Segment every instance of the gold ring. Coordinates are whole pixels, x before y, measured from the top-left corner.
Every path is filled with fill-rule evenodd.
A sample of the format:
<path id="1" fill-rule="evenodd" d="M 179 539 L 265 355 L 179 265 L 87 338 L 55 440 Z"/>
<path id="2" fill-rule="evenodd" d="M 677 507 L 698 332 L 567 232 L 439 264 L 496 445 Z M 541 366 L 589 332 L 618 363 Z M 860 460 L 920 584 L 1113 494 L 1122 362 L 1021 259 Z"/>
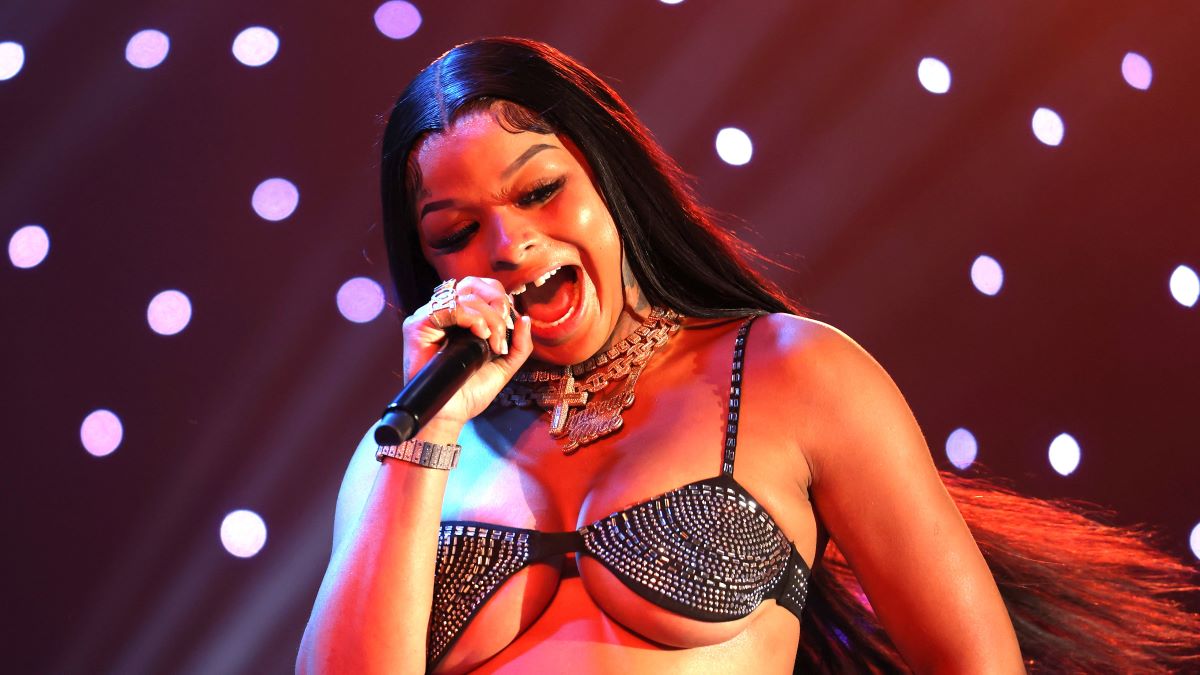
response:
<path id="1" fill-rule="evenodd" d="M 429 318 L 432 325 L 439 329 L 444 329 L 457 324 L 456 312 L 457 308 L 456 297 L 456 279 L 451 278 L 438 285 L 434 290 L 431 302 L 431 310 Z"/>

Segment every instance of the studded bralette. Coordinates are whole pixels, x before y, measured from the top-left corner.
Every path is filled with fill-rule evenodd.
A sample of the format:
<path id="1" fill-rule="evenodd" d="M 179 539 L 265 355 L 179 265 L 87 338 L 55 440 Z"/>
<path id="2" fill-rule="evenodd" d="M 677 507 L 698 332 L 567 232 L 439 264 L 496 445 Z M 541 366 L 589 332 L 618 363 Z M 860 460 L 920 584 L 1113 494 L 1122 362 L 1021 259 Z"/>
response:
<path id="1" fill-rule="evenodd" d="M 736 338 L 721 474 L 691 483 L 612 514 L 575 531 L 550 533 L 468 521 L 444 521 L 440 529 L 433 603 L 427 646 L 427 668 L 434 668 L 478 611 L 506 580 L 525 567 L 572 551 L 593 557 L 638 595 L 668 610 L 693 619 L 716 622 L 734 620 L 750 614 L 764 599 L 772 599 L 799 617 L 804 606 L 810 569 L 771 517 L 733 477 L 738 424 L 744 348 L 752 318 L 742 325 Z"/>

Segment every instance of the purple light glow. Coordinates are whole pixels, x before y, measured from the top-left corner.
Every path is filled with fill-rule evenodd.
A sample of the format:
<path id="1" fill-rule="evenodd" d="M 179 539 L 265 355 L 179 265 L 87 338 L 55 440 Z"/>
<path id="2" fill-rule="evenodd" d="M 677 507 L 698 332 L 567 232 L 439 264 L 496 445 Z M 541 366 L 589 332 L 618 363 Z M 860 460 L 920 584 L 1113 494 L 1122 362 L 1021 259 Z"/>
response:
<path id="1" fill-rule="evenodd" d="M 382 34 L 392 39 L 403 39 L 411 36 L 418 30 L 422 22 L 422 18 L 418 9 L 410 3 L 402 0 L 393 0 L 382 4 L 377 9 L 374 15 L 374 21 L 377 28 Z"/>
<path id="2" fill-rule="evenodd" d="M 87 415 L 80 426 L 80 437 L 85 450 L 90 454 L 97 457 L 102 457 L 110 454 L 117 449 L 123 439 L 123 428 L 119 418 L 111 411 L 104 409 L 98 409 Z"/>
<path id="3" fill-rule="evenodd" d="M 1051 442 L 1048 453 L 1050 463 L 1055 471 L 1061 475 L 1066 476 L 1074 472 L 1080 463 L 1081 455 L 1081 449 L 1077 441 L 1070 434 L 1062 433 Z"/>
<path id="4" fill-rule="evenodd" d="M 1194 270 L 1185 265 L 1179 265 L 1173 272 L 1169 281 L 1169 287 L 1171 295 L 1179 304 L 1190 308 L 1195 306 L 1200 296 L 1200 278 Z"/>
<path id="5" fill-rule="evenodd" d="M 150 302 L 147 311 L 147 320 L 152 330 L 159 334 L 166 336 L 177 334 L 189 324 L 192 313 L 192 308 L 189 298 L 179 290 L 168 290 L 159 293 Z"/>
<path id="6" fill-rule="evenodd" d="M 748 134 L 740 129 L 732 127 L 726 127 L 719 131 L 715 140 L 715 145 L 717 153 L 722 160 L 731 165 L 739 166 L 747 164 L 751 159 L 753 152 L 752 142 Z"/>
<path id="7" fill-rule="evenodd" d="M 269 29 L 259 26 L 255 26 L 244 29 L 235 39 L 232 48 L 232 52 L 237 60 L 245 65 L 252 67 L 259 67 L 271 61 L 277 54 L 280 43 L 278 36 Z"/>
<path id="8" fill-rule="evenodd" d="M 267 537 L 267 529 L 265 523 L 261 517 L 253 511 L 245 510 L 236 510 L 226 515 L 220 527 L 220 538 L 224 547 L 230 554 L 242 558 L 248 558 L 254 556 L 264 547 Z"/>
<path id="9" fill-rule="evenodd" d="M 16 76 L 23 67 L 25 60 L 25 56 L 23 46 L 18 43 L 10 41 L 0 42 L 0 81 L 8 80 Z"/>
<path id="10" fill-rule="evenodd" d="M 47 257 L 50 244 L 47 232 L 40 225 L 27 225 L 18 229 L 11 237 L 8 246 L 8 254 L 13 265 L 22 269 L 28 269 L 39 265 Z"/>
<path id="11" fill-rule="evenodd" d="M 963 428 L 958 428 L 949 435 L 946 442 L 946 456 L 957 469 L 964 470 L 970 467 L 977 457 L 978 447 L 977 441 L 971 432 Z"/>
<path id="12" fill-rule="evenodd" d="M 918 79 L 922 86 L 928 91 L 935 94 L 943 94 L 949 91 L 951 83 L 951 74 L 949 68 L 940 60 L 930 57 L 926 57 L 921 60 L 918 67 Z"/>
<path id="13" fill-rule="evenodd" d="M 259 216 L 270 221 L 280 221 L 290 216 L 298 206 L 299 193 L 295 185 L 286 179 L 280 178 L 272 178 L 264 181 L 257 186 L 252 196 L 252 207 Z"/>
<path id="14" fill-rule="evenodd" d="M 973 262 L 970 272 L 972 282 L 976 289 L 985 295 L 994 296 L 999 293 L 1003 285 L 1003 271 L 998 261 L 988 255 L 981 255 Z"/>
<path id="15" fill-rule="evenodd" d="M 1065 126 L 1060 116 L 1052 110 L 1043 107 L 1036 110 L 1031 121 L 1031 127 L 1036 138 L 1044 144 L 1051 146 L 1057 146 L 1061 144 L 1065 133 Z"/>
<path id="16" fill-rule="evenodd" d="M 1191 550 L 1196 557 L 1200 560 L 1200 522 L 1191 531 L 1189 542 Z"/>
<path id="17" fill-rule="evenodd" d="M 125 58 L 133 66 L 140 69 L 151 69 L 162 63 L 168 55 L 170 43 L 168 36 L 163 32 L 153 29 L 147 29 L 138 32 L 128 41 L 125 52 Z"/>
<path id="18" fill-rule="evenodd" d="M 364 277 L 356 277 L 345 282 L 339 289 L 336 296 L 337 306 L 340 312 L 347 320 L 357 323 L 366 323 L 376 318 L 382 311 L 385 305 L 384 291 L 378 283 L 371 279 Z"/>
<path id="19" fill-rule="evenodd" d="M 1124 80 L 1132 87 L 1141 90 L 1148 90 L 1152 82 L 1153 74 L 1151 65 L 1145 57 L 1132 51 L 1125 55 L 1122 64 L 1121 69 Z"/>

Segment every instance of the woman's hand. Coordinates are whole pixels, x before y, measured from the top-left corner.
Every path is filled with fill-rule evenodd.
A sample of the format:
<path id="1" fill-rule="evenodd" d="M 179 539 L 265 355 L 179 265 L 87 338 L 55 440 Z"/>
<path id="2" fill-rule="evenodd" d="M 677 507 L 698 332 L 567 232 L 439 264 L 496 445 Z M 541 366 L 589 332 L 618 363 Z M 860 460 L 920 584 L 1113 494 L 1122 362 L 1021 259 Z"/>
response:
<path id="1" fill-rule="evenodd" d="M 487 341 L 495 357 L 483 365 L 434 417 L 450 424 L 462 425 L 486 409 L 532 352 L 529 317 L 519 316 L 515 321 L 512 300 L 501 283 L 493 279 L 466 277 L 454 285 L 455 309 L 450 315 L 456 325 Z M 409 382 L 440 348 L 447 333 L 430 317 L 434 310 L 432 300 L 405 319 L 403 325 L 404 347 L 404 380 Z M 506 332 L 512 328 L 511 345 L 506 338 Z"/>

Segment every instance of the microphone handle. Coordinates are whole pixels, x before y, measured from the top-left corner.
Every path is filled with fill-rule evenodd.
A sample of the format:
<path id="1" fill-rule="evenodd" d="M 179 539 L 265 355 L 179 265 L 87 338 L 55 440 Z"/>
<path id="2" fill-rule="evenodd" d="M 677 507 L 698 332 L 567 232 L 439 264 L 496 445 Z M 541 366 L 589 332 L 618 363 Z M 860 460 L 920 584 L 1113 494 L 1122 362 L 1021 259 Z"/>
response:
<path id="1" fill-rule="evenodd" d="M 374 439 L 378 445 L 397 445 L 413 437 L 433 415 L 437 413 L 471 376 L 492 354 L 486 342 L 466 330 L 456 329 L 451 331 L 442 347 L 402 390 L 385 410 L 374 432 Z"/>

